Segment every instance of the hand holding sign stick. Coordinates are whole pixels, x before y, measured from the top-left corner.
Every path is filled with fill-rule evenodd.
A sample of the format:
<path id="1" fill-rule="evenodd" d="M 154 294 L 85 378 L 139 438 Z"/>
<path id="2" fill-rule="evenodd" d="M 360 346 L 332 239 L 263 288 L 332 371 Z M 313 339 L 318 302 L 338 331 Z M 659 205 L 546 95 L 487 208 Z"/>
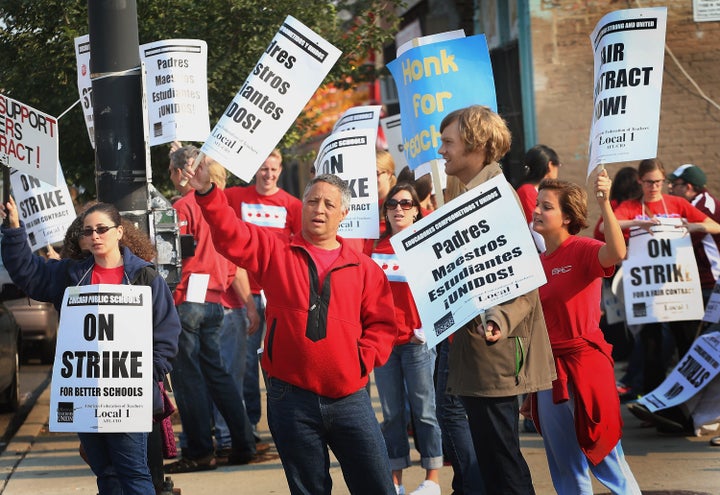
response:
<path id="1" fill-rule="evenodd" d="M 201 150 L 195 158 L 192 165 L 188 168 L 187 166 L 186 169 L 192 172 L 196 172 L 195 171 L 206 155 L 204 154 Z M 189 178 L 184 178 L 179 182 L 180 186 L 186 186 L 188 182 Z"/>
<path id="2" fill-rule="evenodd" d="M 598 190 L 597 177 L 596 178 L 596 182 L 595 186 L 596 190 L 596 197 L 599 199 L 605 198 L 609 198 L 609 189 L 607 194 L 604 193 L 604 191 Z M 603 163 L 601 162 L 598 167 L 598 178 L 603 172 L 605 175 L 605 177 L 607 177 L 607 173 Z"/>
<path id="3" fill-rule="evenodd" d="M 594 187 L 595 195 L 598 200 L 600 204 L 605 201 L 609 200 L 611 186 L 612 182 L 609 176 L 607 171 L 602 164 L 598 168 L 594 178 Z"/>

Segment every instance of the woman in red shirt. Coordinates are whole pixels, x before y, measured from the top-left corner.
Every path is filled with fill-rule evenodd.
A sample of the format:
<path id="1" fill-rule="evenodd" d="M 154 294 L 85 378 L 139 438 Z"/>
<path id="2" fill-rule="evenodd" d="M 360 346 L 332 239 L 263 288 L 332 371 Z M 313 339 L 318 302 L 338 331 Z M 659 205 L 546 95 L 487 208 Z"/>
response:
<path id="1" fill-rule="evenodd" d="M 720 233 L 720 225 L 693 206 L 689 201 L 682 197 L 663 194 L 662 190 L 666 175 L 662 162 L 658 159 L 647 159 L 641 161 L 638 166 L 639 181 L 643 191 L 642 198 L 623 201 L 614 212 L 627 239 L 629 228 L 642 228 L 648 230 L 660 223 L 660 218 L 682 218 L 684 227 L 691 233 L 702 232 L 713 234 Z M 662 339 L 662 323 L 644 324 L 640 336 L 644 351 L 643 394 L 649 393 L 663 382 L 666 374 L 666 364 L 663 358 Z M 699 325 L 699 321 L 674 321 L 668 323 L 673 334 L 679 355 L 684 355 L 689 349 L 695 337 Z M 601 233 L 607 229 L 602 224 L 600 228 Z"/>
<path id="2" fill-rule="evenodd" d="M 540 256 L 548 282 L 539 291 L 558 376 L 551 389 L 537 393 L 536 424 L 543 437 L 553 484 L 558 494 L 593 493 L 590 472 L 615 494 L 641 494 L 624 456 L 620 441 L 622 430 L 619 399 L 615 389 L 614 368 L 610 345 L 606 342 L 599 327 L 601 278 L 611 276 L 616 264 L 627 254 L 624 239 L 609 202 L 610 180 L 604 170 L 596 177 L 594 189 L 605 225 L 606 243 L 577 235 L 587 224 L 587 195 L 583 189 L 570 182 L 548 179 L 541 182 L 533 218 L 534 230 L 543 236 L 547 249 Z"/>
<path id="3" fill-rule="evenodd" d="M 409 227 L 422 216 L 419 199 L 412 185 L 401 182 L 389 191 L 381 209 L 386 225 L 385 233 L 372 248 L 372 257 L 388 276 L 395 305 L 395 316 L 398 332 L 391 355 L 386 364 L 374 370 L 384 420 L 382 429 L 388 451 L 394 484 L 398 494 L 405 494 L 402 484 L 402 471 L 411 465 L 405 415 L 405 404 L 409 402 L 417 438 L 416 446 L 421 454 L 421 465 L 426 471 L 425 481 L 411 494 L 426 495 L 440 494 L 439 479 L 439 470 L 443 463 L 441 433 L 436 414 L 433 375 L 436 354 L 434 349 L 428 349 L 421 329 L 422 325 L 415 303 L 403 272 L 390 242 L 390 236 Z"/>

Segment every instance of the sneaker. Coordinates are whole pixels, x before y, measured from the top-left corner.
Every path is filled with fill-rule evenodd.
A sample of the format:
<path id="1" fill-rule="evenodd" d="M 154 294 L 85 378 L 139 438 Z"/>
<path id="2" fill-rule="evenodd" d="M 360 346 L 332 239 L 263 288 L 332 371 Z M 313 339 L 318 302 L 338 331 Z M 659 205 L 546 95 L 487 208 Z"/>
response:
<path id="1" fill-rule="evenodd" d="M 436 483 L 430 480 L 425 480 L 419 485 L 417 489 L 413 491 L 410 495 L 441 495 L 441 490 L 440 486 Z"/>
<path id="2" fill-rule="evenodd" d="M 618 395 L 625 395 L 629 393 L 632 389 L 631 387 L 621 382 L 616 382 L 616 388 Z"/>
<path id="3" fill-rule="evenodd" d="M 396 495 L 404 495 L 406 494 L 405 489 L 403 485 L 394 485 L 396 493 Z"/>
<path id="4" fill-rule="evenodd" d="M 257 425 L 252 425 L 252 430 L 255 442 L 258 443 L 260 443 L 262 439 L 259 434 L 258 432 Z"/>

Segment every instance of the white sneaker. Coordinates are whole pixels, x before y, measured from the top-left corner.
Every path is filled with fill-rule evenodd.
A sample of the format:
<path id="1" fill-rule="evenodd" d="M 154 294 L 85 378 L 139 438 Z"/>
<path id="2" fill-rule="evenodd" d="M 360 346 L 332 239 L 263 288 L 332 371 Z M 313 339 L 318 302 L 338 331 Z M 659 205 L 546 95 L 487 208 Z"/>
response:
<path id="1" fill-rule="evenodd" d="M 406 494 L 405 489 L 403 485 L 394 485 L 396 493 L 396 495 L 404 495 Z"/>
<path id="2" fill-rule="evenodd" d="M 424 480 L 418 487 L 415 491 L 411 492 L 411 495 L 441 495 L 441 490 L 440 486 L 436 483 L 430 480 Z"/>

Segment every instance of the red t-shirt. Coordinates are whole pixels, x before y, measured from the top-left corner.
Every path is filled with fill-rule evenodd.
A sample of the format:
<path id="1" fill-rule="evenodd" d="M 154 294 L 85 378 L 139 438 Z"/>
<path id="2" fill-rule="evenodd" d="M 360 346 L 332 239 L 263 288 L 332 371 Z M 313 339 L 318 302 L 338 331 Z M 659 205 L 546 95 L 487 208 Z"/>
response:
<path id="1" fill-rule="evenodd" d="M 263 227 L 268 228 L 288 237 L 295 234 L 299 234 L 301 230 L 302 214 L 302 201 L 281 189 L 271 195 L 260 195 L 254 185 L 244 187 L 231 187 L 224 190 L 228 203 L 235 211 L 236 215 L 244 221 Z M 259 294 L 262 288 L 250 275 L 249 280 L 252 294 Z"/>
<path id="2" fill-rule="evenodd" d="M 398 261 L 390 242 L 390 235 L 380 239 L 372 251 L 372 258 L 383 270 L 389 280 L 395 306 L 395 316 L 398 334 L 394 345 L 408 344 L 413 335 L 413 330 L 421 328 L 422 324 L 404 272 Z"/>
<path id="3" fill-rule="evenodd" d="M 92 271 L 91 280 L 91 284 L 122 284 L 124 273 L 124 267 L 123 265 L 113 268 L 106 268 L 95 264 Z"/>
<path id="4" fill-rule="evenodd" d="M 651 217 L 668 218 L 684 218 L 691 223 L 699 223 L 704 221 L 707 217 L 684 198 L 662 194 L 662 200 L 644 203 L 645 211 L 643 211 L 643 201 L 635 199 L 623 201 L 615 210 L 615 215 L 618 220 L 625 220 L 648 219 Z"/>
<path id="5" fill-rule="evenodd" d="M 538 288 L 549 336 L 551 343 L 575 338 L 599 330 L 601 290 L 601 278 L 612 276 L 615 267 L 604 268 L 599 264 L 598 253 L 603 243 L 594 239 L 576 236 L 570 236 L 561 246 L 550 255 L 542 254 L 540 256 L 548 283 Z"/>
<path id="6" fill-rule="evenodd" d="M 341 246 L 337 248 L 329 250 L 314 246 L 309 244 L 307 247 L 312 258 L 316 266 L 318 272 L 319 286 L 322 287 L 325 278 L 330 268 L 340 255 Z"/>
<path id="7" fill-rule="evenodd" d="M 666 218 L 684 218 L 691 223 L 699 223 L 704 221 L 707 217 L 684 198 L 663 194 L 661 200 L 652 202 L 644 202 L 644 212 L 642 200 L 634 199 L 624 201 L 614 210 L 617 220 L 647 220 L 651 217 Z M 626 242 L 629 238 L 629 228 L 623 231 Z"/>
<path id="8" fill-rule="evenodd" d="M 299 233 L 301 228 L 302 202 L 282 189 L 270 195 L 262 195 L 258 193 L 254 185 L 244 187 L 231 187 L 224 190 L 229 205 L 233 207 L 238 217 L 247 222 L 260 226 L 274 229 L 288 236 Z"/>

